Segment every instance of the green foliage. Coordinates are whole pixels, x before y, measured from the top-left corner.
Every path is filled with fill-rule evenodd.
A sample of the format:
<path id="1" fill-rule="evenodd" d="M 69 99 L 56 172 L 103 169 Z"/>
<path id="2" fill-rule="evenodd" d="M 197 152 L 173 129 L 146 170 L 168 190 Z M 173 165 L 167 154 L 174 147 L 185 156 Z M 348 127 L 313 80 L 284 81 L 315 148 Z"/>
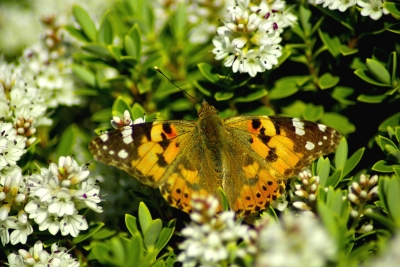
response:
<path id="1" fill-rule="evenodd" d="M 273 68 L 252 78 L 246 73 L 231 73 L 231 69 L 223 67 L 210 52 L 213 48 L 211 40 L 200 44 L 190 43 L 190 32 L 196 25 L 188 24 L 187 6 L 180 4 L 173 10 L 165 10 L 166 21 L 160 25 L 159 19 L 149 1 L 117 0 L 97 24 L 91 19 L 90 11 L 74 5 L 73 12 L 77 26 L 64 26 L 69 34 L 81 43 L 81 47 L 73 56 L 72 70 L 80 87 L 77 93 L 87 97 L 75 116 L 77 122 L 64 127 L 61 133 L 52 140 L 55 156 L 70 154 L 90 158 L 85 146 L 95 134 L 110 129 L 110 120 L 115 116 L 121 118 L 127 110 L 133 119 L 144 118 L 146 122 L 168 119 L 196 119 L 201 100 L 205 98 L 218 109 L 221 118 L 238 115 L 280 115 L 297 117 L 325 124 L 338 130 L 343 136 L 334 156 L 322 157 L 310 167 L 317 188 L 305 187 L 306 196 L 296 195 L 300 182 L 294 178 L 287 184 L 289 209 L 299 211 L 294 202 L 301 202 L 303 209 L 315 213 L 339 246 L 338 258 L 328 266 L 358 266 L 361 262 L 369 260 L 375 252 L 385 250 L 381 243 L 400 230 L 400 120 L 399 106 L 400 78 L 398 67 L 400 4 L 386 1 L 383 6 L 392 14 L 377 22 L 360 15 L 356 8 L 342 12 L 308 4 L 304 1 L 296 1 L 291 12 L 298 17 L 298 23 L 282 34 L 282 55 L 279 59 L 279 68 Z M 182 212 L 168 207 L 157 190 L 149 189 L 133 181 L 127 183 L 127 175 L 112 168 L 96 163 L 91 166 L 93 171 L 97 170 L 111 186 L 104 189 L 116 208 L 102 219 L 108 223 L 93 223 L 87 232 L 71 240 L 87 256 L 87 260 L 103 266 L 174 266 L 181 237 L 179 232 L 190 218 Z M 220 193 L 223 210 L 228 210 L 227 197 L 221 188 Z M 279 217 L 280 211 L 270 208 L 263 216 Z M 375 174 L 379 175 L 378 190 L 369 184 Z M 155 70 L 157 65 L 173 84 Z M 111 220 L 115 228 L 107 227 Z M 85 148 L 77 149 L 83 142 Z M 125 222 L 124 226 L 118 226 L 121 221 Z"/>

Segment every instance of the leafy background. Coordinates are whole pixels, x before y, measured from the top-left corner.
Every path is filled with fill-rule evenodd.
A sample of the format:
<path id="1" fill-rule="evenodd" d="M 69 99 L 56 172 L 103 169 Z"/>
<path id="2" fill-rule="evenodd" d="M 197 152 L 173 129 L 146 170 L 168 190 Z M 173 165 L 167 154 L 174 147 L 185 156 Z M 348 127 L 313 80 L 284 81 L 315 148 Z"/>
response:
<path id="1" fill-rule="evenodd" d="M 394 2 L 383 3 L 390 14 L 377 21 L 361 16 L 355 7 L 345 12 L 333 11 L 318 5 L 311 5 L 303 1 L 287 1 L 288 5 L 294 4 L 293 12 L 298 18 L 298 24 L 282 33 L 283 56 L 279 59 L 279 67 L 250 78 L 246 73 L 233 73 L 213 58 L 211 41 L 195 44 L 188 41 L 190 30 L 196 26 L 188 23 L 187 4 L 165 5 L 161 16 L 147 1 L 124 0 L 110 3 L 109 8 L 94 22 L 90 9 L 75 5 L 71 10 L 76 23 L 65 25 L 65 29 L 73 39 L 70 45 L 74 46 L 72 70 L 77 88 L 75 92 L 85 100 L 80 106 L 59 107 L 53 112 L 54 126 L 39 130 L 41 142 L 22 159 L 21 163 L 25 171 L 65 155 L 74 155 L 81 163 L 90 162 L 90 171 L 101 178 L 104 212 L 100 214 L 86 213 L 87 220 L 92 223 L 88 231 L 73 239 L 55 236 L 74 250 L 73 254 L 81 260 L 83 265 L 124 266 L 129 263 L 157 266 L 173 266 L 178 253 L 177 246 L 183 239 L 178 233 L 190 219 L 188 215 L 168 206 L 157 190 L 143 186 L 123 172 L 94 161 L 86 147 L 97 131 L 110 129 L 111 116 L 120 116 L 128 109 L 134 119 L 145 115 L 145 121 L 173 119 L 196 119 L 201 98 L 205 98 L 218 109 L 222 118 L 240 114 L 285 115 L 321 122 L 340 131 L 344 137 L 336 153 L 313 164 L 312 172 L 321 177 L 317 205 L 312 208 L 342 249 L 332 266 L 356 266 L 385 250 L 385 244 L 400 228 L 400 147 L 399 72 L 397 68 L 400 47 L 399 36 L 400 6 Z M 379 175 L 379 197 L 357 205 L 345 199 L 352 182 L 359 182 L 360 173 Z M 156 71 L 153 66 L 158 66 L 162 72 L 188 94 L 183 92 Z M 350 217 L 351 210 L 357 210 L 366 216 Z M 289 208 L 293 209 L 294 197 L 289 195 Z M 363 231 L 364 225 L 373 225 L 373 230 Z M 13 60 L 13 54 L 4 54 L 8 60 Z M 270 215 L 279 216 L 279 212 L 269 210 Z M 294 191 L 294 179 L 289 187 Z"/>

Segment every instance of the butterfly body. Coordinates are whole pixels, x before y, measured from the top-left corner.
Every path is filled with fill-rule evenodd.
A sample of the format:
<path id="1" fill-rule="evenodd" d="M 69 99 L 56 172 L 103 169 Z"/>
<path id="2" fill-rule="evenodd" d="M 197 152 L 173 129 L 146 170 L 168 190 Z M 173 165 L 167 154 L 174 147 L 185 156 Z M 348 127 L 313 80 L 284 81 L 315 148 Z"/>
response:
<path id="1" fill-rule="evenodd" d="M 297 119 L 275 116 L 237 116 L 224 119 L 220 119 L 214 107 L 203 101 L 198 121 L 174 120 L 130 125 L 95 138 L 88 147 L 97 160 L 124 170 L 144 184 L 154 187 L 159 187 L 162 194 L 169 204 L 186 212 L 191 210 L 190 200 L 194 194 L 218 196 L 218 187 L 224 188 L 230 208 L 241 214 L 248 214 L 259 211 L 265 208 L 284 192 L 284 181 L 297 174 L 314 160 L 322 155 L 329 154 L 335 150 L 340 140 L 340 134 L 333 129 L 324 125 Z"/>

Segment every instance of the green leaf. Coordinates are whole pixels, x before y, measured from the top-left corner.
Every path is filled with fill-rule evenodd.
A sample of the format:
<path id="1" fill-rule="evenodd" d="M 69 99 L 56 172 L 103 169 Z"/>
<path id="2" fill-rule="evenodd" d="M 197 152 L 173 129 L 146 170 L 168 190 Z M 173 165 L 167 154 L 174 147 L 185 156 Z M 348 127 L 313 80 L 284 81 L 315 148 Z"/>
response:
<path id="1" fill-rule="evenodd" d="M 296 93 L 299 89 L 297 86 L 295 87 L 285 87 L 287 88 L 281 87 L 276 87 L 272 89 L 269 93 L 269 99 L 271 99 L 271 100 L 284 98 L 292 95 Z"/>
<path id="2" fill-rule="evenodd" d="M 299 19 L 303 30 L 306 37 L 310 36 L 311 31 L 312 27 L 311 23 L 309 22 L 311 17 L 311 13 L 310 9 L 306 8 L 302 5 L 300 5 L 299 10 Z"/>
<path id="3" fill-rule="evenodd" d="M 122 51 L 121 53 L 122 49 L 122 46 L 118 45 L 108 45 L 107 48 L 112 57 L 117 61 L 120 61 L 121 59 Z"/>
<path id="4" fill-rule="evenodd" d="M 80 41 L 85 42 L 85 43 L 90 41 L 81 30 L 77 29 L 74 27 L 70 25 L 69 25 L 64 26 L 64 27 L 70 35 Z"/>
<path id="5" fill-rule="evenodd" d="M 144 234 L 144 243 L 147 250 L 150 251 L 154 250 L 154 246 L 155 246 L 157 240 L 162 228 L 162 221 L 159 219 L 154 219 L 150 224 Z"/>
<path id="6" fill-rule="evenodd" d="M 362 94 L 361 95 L 357 97 L 357 100 L 361 102 L 373 104 L 377 104 L 380 103 L 385 100 L 386 97 L 387 99 L 387 95 L 384 94 L 380 95 L 373 95 L 375 96 Z"/>
<path id="7" fill-rule="evenodd" d="M 142 232 L 143 233 L 145 233 L 152 222 L 152 217 L 146 205 L 142 202 L 140 202 L 139 207 L 138 213 L 139 221 Z"/>
<path id="8" fill-rule="evenodd" d="M 392 149 L 389 148 L 392 147 L 395 149 L 397 148 L 396 144 L 391 140 L 383 136 L 379 135 L 378 138 L 378 143 L 383 152 L 386 154 L 394 150 Z"/>
<path id="9" fill-rule="evenodd" d="M 234 97 L 234 93 L 232 92 L 217 92 L 214 96 L 217 101 L 225 101 L 233 98 Z"/>
<path id="10" fill-rule="evenodd" d="M 303 114 L 303 118 L 310 121 L 317 121 L 323 116 L 324 110 L 323 106 L 321 105 L 315 106 L 311 104 L 308 104 Z"/>
<path id="11" fill-rule="evenodd" d="M 187 24 L 186 16 L 187 12 L 186 7 L 184 4 L 179 4 L 174 15 L 171 21 L 172 27 L 171 27 L 173 34 L 176 39 L 180 41 L 184 39 L 185 33 L 185 28 Z"/>
<path id="12" fill-rule="evenodd" d="M 72 70 L 76 76 L 81 79 L 81 80 L 87 84 L 92 87 L 95 87 L 95 74 L 89 69 L 83 66 L 76 64 L 72 64 Z"/>
<path id="13" fill-rule="evenodd" d="M 216 68 L 211 65 L 211 64 L 203 62 L 198 64 L 197 65 L 200 71 L 205 78 L 212 83 L 217 83 L 220 81 L 218 73 Z"/>
<path id="14" fill-rule="evenodd" d="M 132 236 L 132 237 L 129 241 L 126 247 L 127 254 L 127 258 L 126 262 L 122 265 L 120 266 L 140 266 L 141 260 L 142 260 L 144 255 L 143 254 L 145 250 L 143 246 L 143 244 L 141 238 L 137 236 Z"/>
<path id="15" fill-rule="evenodd" d="M 347 160 L 343 170 L 343 177 L 347 175 L 351 171 L 355 168 L 360 161 L 362 157 L 365 150 L 365 148 L 360 148 Z"/>
<path id="16" fill-rule="evenodd" d="M 117 231 L 116 230 L 112 230 L 107 228 L 101 228 L 101 229 L 93 234 L 92 239 L 95 240 L 101 240 L 109 238 L 117 233 Z"/>
<path id="17" fill-rule="evenodd" d="M 397 113 L 384 120 L 378 127 L 379 131 L 383 132 L 387 132 L 387 129 L 390 125 L 391 127 L 395 127 L 399 125 L 400 125 L 400 112 Z"/>
<path id="18" fill-rule="evenodd" d="M 370 213 L 365 213 L 366 216 L 374 220 L 383 225 L 393 233 L 396 231 L 396 226 L 393 222 L 393 221 L 382 215 L 376 212 L 368 212 Z"/>
<path id="19" fill-rule="evenodd" d="M 383 7 L 398 19 L 400 16 L 400 4 L 395 2 L 384 2 L 382 5 Z"/>
<path id="20" fill-rule="evenodd" d="M 58 158 L 62 156 L 67 156 L 71 154 L 75 146 L 78 133 L 79 130 L 75 124 L 72 124 L 65 129 L 61 136 L 56 149 L 56 157 Z"/>
<path id="21" fill-rule="evenodd" d="M 341 177 L 344 177 L 344 175 L 342 175 L 342 170 L 338 170 L 334 172 L 327 180 L 326 186 L 330 186 L 334 188 L 338 185 L 341 180 Z"/>
<path id="22" fill-rule="evenodd" d="M 390 215 L 393 219 L 398 227 L 400 227 L 400 210 L 398 206 L 400 202 L 400 179 L 395 177 L 393 177 L 390 182 L 390 185 L 388 189 L 387 196 L 387 202 L 388 208 Z"/>
<path id="23" fill-rule="evenodd" d="M 335 35 L 335 36 L 331 38 L 328 33 L 323 32 L 321 29 L 318 29 L 318 32 L 320 37 L 322 41 L 326 46 L 333 57 L 336 57 L 340 55 L 340 51 L 339 48 L 341 45 L 339 38 Z"/>
<path id="24" fill-rule="evenodd" d="M 154 267 L 165 267 L 165 262 L 161 260 L 160 260 L 156 262 L 151 266 Z"/>
<path id="25" fill-rule="evenodd" d="M 109 19 L 109 11 L 108 11 L 104 13 L 104 14 L 101 21 L 100 26 L 98 33 L 98 41 L 103 44 L 109 45 L 113 43 L 114 34 L 112 25 Z"/>
<path id="26" fill-rule="evenodd" d="M 336 241 L 339 240 L 339 230 L 337 226 L 337 222 L 332 212 L 328 207 L 323 201 L 318 201 L 317 204 L 317 209 L 321 219 L 326 229 L 329 231 Z"/>
<path id="27" fill-rule="evenodd" d="M 127 49 L 128 55 L 132 56 L 137 59 L 141 58 L 140 57 L 142 46 L 141 36 L 141 32 L 139 27 L 138 24 L 135 23 L 131 28 L 125 38 L 125 40 L 128 35 L 130 37 L 128 42 L 129 47 L 128 49 L 125 45 L 125 49 Z M 129 53 L 128 51 L 129 48 Z"/>
<path id="28" fill-rule="evenodd" d="M 131 234 L 133 236 L 137 236 L 141 238 L 142 236 L 138 228 L 138 224 L 137 220 L 134 216 L 127 214 L 125 216 L 125 223 L 127 228 Z"/>
<path id="29" fill-rule="evenodd" d="M 356 48 L 351 48 L 346 45 L 341 44 L 339 48 L 339 50 L 342 54 L 343 56 L 347 56 L 352 55 L 358 52 L 359 50 Z"/>
<path id="30" fill-rule="evenodd" d="M 385 173 L 390 173 L 394 172 L 393 168 L 391 163 L 390 163 L 385 160 L 380 160 L 372 166 L 372 170 Z"/>
<path id="31" fill-rule="evenodd" d="M 365 71 L 366 70 L 361 69 L 357 69 L 354 73 L 360 78 L 366 82 L 375 85 L 385 87 L 390 87 L 390 84 L 386 83 L 379 82 L 369 76 Z"/>
<path id="32" fill-rule="evenodd" d="M 77 244 L 89 238 L 98 232 L 105 224 L 102 222 L 98 222 L 91 225 L 90 225 L 88 230 L 84 232 L 82 232 L 76 237 L 72 240 L 72 241 L 73 244 Z"/>
<path id="33" fill-rule="evenodd" d="M 87 12 L 84 9 L 77 5 L 74 5 L 72 11 L 75 18 L 77 22 L 80 26 L 86 37 L 93 42 L 96 41 L 96 28 L 94 23 L 91 19 Z"/>
<path id="34" fill-rule="evenodd" d="M 129 35 L 126 35 L 124 38 L 124 48 L 126 52 L 130 57 L 130 59 L 138 60 L 138 55 L 136 53 L 137 51 L 134 43 L 132 39 Z M 120 58 L 127 59 L 127 57 L 126 57 L 122 57 Z"/>
<path id="35" fill-rule="evenodd" d="M 334 87 L 340 80 L 341 79 L 337 76 L 333 76 L 329 73 L 325 73 L 319 78 L 318 83 L 319 87 L 322 89 L 326 89 Z"/>
<path id="36" fill-rule="evenodd" d="M 342 138 L 340 141 L 339 145 L 335 153 L 335 161 L 334 159 L 336 169 L 339 170 L 343 170 L 345 166 L 348 155 L 348 146 L 346 138 Z"/>
<path id="37" fill-rule="evenodd" d="M 354 124 L 350 123 L 347 117 L 344 116 L 336 113 L 325 112 L 321 120 L 322 123 L 336 129 L 343 134 L 347 134 L 351 133 L 355 131 L 355 127 Z"/>
<path id="38" fill-rule="evenodd" d="M 320 178 L 320 186 L 325 187 L 327 180 L 329 176 L 330 168 L 330 162 L 329 158 L 326 158 L 321 161 L 321 164 L 319 160 L 318 162 L 317 171 L 317 174 Z M 321 157 L 320 159 L 322 159 Z"/>
<path id="39" fill-rule="evenodd" d="M 82 49 L 94 54 L 97 57 L 112 57 L 109 50 L 108 49 L 105 45 L 98 43 L 89 43 L 82 45 Z"/>
<path id="40" fill-rule="evenodd" d="M 245 96 L 238 97 L 233 100 L 235 103 L 244 102 L 251 102 L 260 99 L 268 94 L 267 90 L 263 89 L 259 89 L 261 90 L 256 90 L 249 94 Z"/>
<path id="41" fill-rule="evenodd" d="M 348 105 L 353 105 L 357 102 L 349 100 L 346 98 L 350 96 L 354 93 L 355 90 L 353 88 L 341 86 L 336 86 L 333 90 L 332 94 L 331 94 L 334 99 L 343 104 Z"/>
<path id="42" fill-rule="evenodd" d="M 324 7 L 321 5 L 316 5 L 314 6 L 322 12 L 326 14 L 330 17 L 331 17 L 340 23 L 347 28 L 352 32 L 354 32 L 354 28 L 352 26 L 350 22 L 349 24 L 349 17 L 351 17 L 347 14 L 341 15 L 344 13 L 340 12 L 337 12 L 337 10 L 329 10 L 329 9 Z"/>
<path id="43" fill-rule="evenodd" d="M 379 81 L 386 84 L 390 85 L 390 75 L 386 68 L 378 61 L 376 60 L 367 58 L 366 63 L 367 68 L 370 73 Z"/>
<path id="44" fill-rule="evenodd" d="M 125 100 L 122 96 L 118 96 L 118 97 L 114 102 L 112 108 L 112 115 L 114 116 L 118 116 L 122 117 L 123 113 L 124 115 L 125 110 L 128 110 L 132 116 L 130 106 Z"/>
<path id="45" fill-rule="evenodd" d="M 160 251 L 167 245 L 173 234 L 175 229 L 176 219 L 173 219 L 162 229 L 160 234 L 155 245 L 155 249 L 158 251 Z"/>

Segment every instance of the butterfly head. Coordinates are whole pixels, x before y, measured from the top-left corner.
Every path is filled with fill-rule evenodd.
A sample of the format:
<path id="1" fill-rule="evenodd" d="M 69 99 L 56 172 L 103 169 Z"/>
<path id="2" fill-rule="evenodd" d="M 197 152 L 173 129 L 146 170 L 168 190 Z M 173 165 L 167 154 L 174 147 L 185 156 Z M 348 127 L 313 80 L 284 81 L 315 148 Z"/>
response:
<path id="1" fill-rule="evenodd" d="M 218 112 L 214 106 L 209 105 L 207 101 L 204 98 L 202 102 L 202 107 L 200 108 L 198 112 L 198 116 L 201 117 L 209 115 L 214 115 L 218 114 Z"/>

